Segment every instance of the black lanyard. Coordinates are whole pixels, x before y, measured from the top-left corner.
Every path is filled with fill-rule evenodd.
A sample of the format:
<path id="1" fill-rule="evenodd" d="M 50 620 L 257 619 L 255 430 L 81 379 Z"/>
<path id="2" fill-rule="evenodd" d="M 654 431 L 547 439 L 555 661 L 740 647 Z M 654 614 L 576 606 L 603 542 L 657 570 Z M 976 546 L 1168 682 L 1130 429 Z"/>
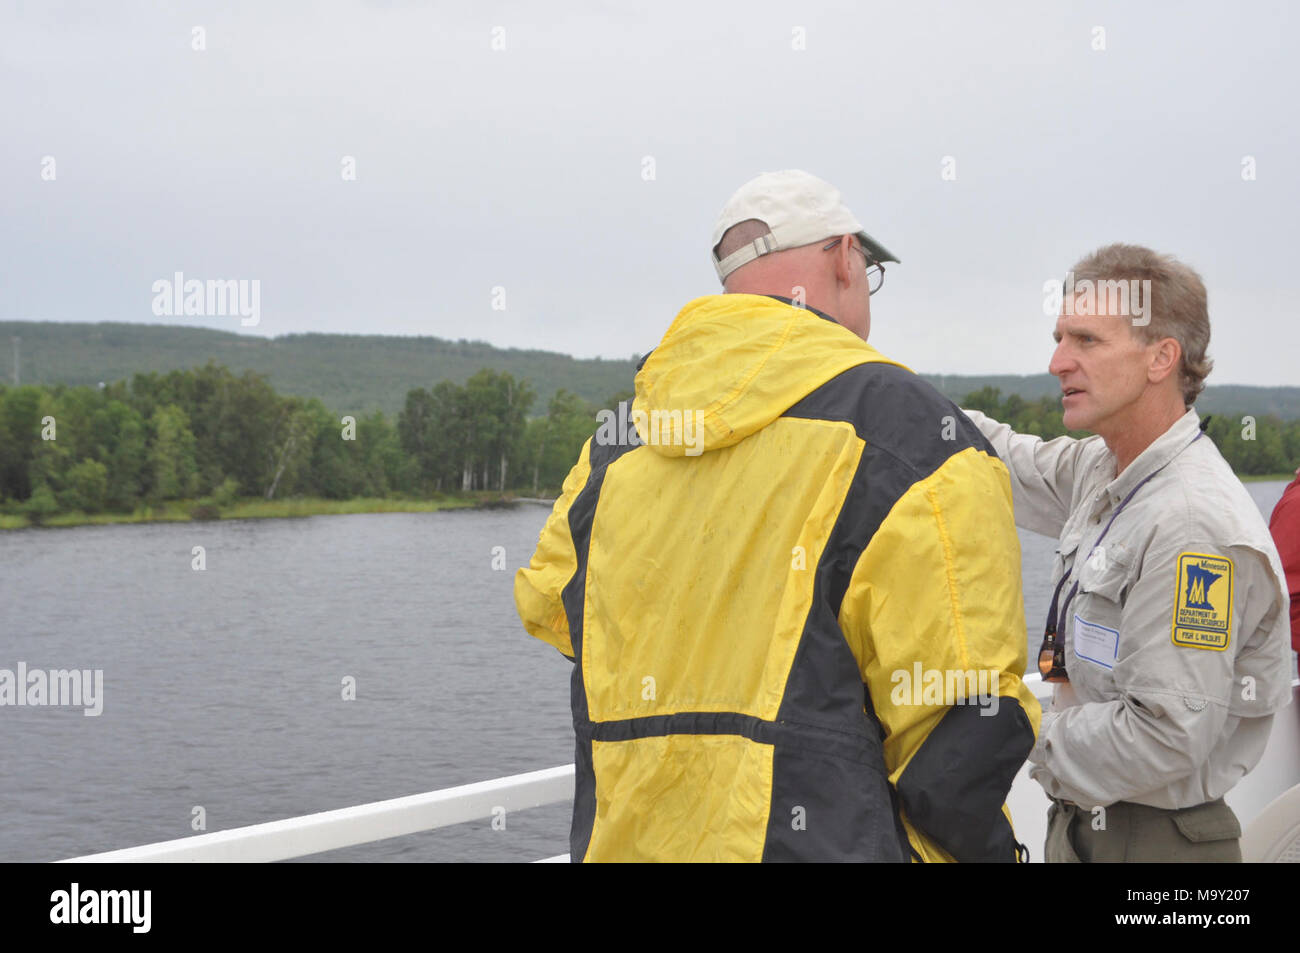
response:
<path id="1" fill-rule="evenodd" d="M 1079 582 L 1075 581 L 1058 613 L 1058 603 L 1061 590 L 1074 571 L 1074 566 L 1079 564 L 1077 558 L 1075 564 L 1068 568 L 1055 589 L 1048 615 L 1043 646 L 1040 650 L 1039 666 L 1045 680 L 1054 681 L 1066 681 L 1064 662 L 1063 642 L 1058 639 L 1058 621 L 1064 624 L 1070 604 L 1078 590 Z M 1142 487 L 1161 471 L 1161 466 L 1138 483 L 1115 509 L 1102 532 L 1089 550 L 1087 559 L 1090 559 L 1120 513 Z M 1188 447 L 1203 435 L 1203 431 L 1198 431 Z"/>

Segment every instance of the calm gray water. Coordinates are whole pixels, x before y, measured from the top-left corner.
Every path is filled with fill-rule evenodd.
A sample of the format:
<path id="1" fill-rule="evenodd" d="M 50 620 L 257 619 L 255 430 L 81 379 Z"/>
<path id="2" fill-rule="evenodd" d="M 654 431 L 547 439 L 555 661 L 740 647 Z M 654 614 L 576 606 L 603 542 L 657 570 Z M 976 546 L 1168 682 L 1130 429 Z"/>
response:
<path id="1" fill-rule="evenodd" d="M 100 717 L 85 717 L 79 708 L 0 707 L 0 861 L 43 861 L 192 835 L 192 810 L 202 806 L 211 831 L 348 806 L 567 763 L 573 759 L 566 659 L 525 634 L 512 607 L 513 572 L 528 561 L 548 511 L 539 505 L 513 509 L 0 532 L 0 668 L 103 669 L 105 702 Z M 311 860 L 523 860 L 567 852 L 569 804 L 507 815 L 505 831 L 485 821 L 318 855 Z M 1030 649 L 1036 651 L 1048 602 L 1053 540 L 1022 532 Z M 1263 512 L 1270 513 L 1285 483 L 1248 484 Z M 191 569 L 194 546 L 205 547 L 206 571 Z M 343 678 L 355 678 L 356 700 L 343 700 Z M 504 548 L 504 569 L 493 569 L 494 546 Z"/>

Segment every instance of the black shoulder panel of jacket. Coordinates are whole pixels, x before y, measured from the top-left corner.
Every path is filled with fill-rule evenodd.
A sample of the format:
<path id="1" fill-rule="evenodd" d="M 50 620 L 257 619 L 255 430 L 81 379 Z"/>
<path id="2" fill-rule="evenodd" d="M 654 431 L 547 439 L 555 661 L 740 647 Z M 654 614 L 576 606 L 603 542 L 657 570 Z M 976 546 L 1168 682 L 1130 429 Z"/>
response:
<path id="1" fill-rule="evenodd" d="M 972 446 L 994 457 L 996 453 L 983 435 L 955 404 L 922 378 L 903 367 L 883 362 L 872 362 L 850 368 L 825 383 L 788 409 L 785 416 L 848 421 L 854 425 L 860 438 L 911 466 L 919 479 L 928 476 L 950 456 Z"/>
<path id="2" fill-rule="evenodd" d="M 1016 862 L 1020 848 L 1001 808 L 1015 776 L 1035 743 L 1029 718 L 1015 697 L 999 696 L 996 710 L 975 704 L 953 706 L 914 755 L 898 780 L 897 788 L 904 810 L 911 821 L 957 860 L 964 862 Z"/>

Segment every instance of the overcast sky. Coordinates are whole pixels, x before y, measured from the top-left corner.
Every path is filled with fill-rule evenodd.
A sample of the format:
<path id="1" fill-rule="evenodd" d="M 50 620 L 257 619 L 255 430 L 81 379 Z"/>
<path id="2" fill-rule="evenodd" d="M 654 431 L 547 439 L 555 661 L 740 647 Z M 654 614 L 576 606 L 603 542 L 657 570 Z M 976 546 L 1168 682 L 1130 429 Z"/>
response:
<path id="1" fill-rule="evenodd" d="M 1050 359 L 1052 319 L 1043 314 L 1043 285 L 1096 245 L 1126 240 L 1174 253 L 1199 270 L 1209 287 L 1216 383 L 1299 384 L 1300 326 L 1289 291 L 1296 269 L 1299 68 L 1293 46 L 1300 18 L 1287 3 L 636 3 L 25 3 L 3 0 L 0 26 L 0 319 L 174 323 L 270 336 L 304 331 L 434 335 L 591 356 L 625 357 L 651 349 L 687 300 L 719 290 L 707 251 L 714 218 L 732 191 L 759 171 L 802 167 L 835 183 L 868 231 L 901 258 L 873 300 L 872 344 L 919 371 L 938 373 L 1041 373 Z M 155 316 L 153 284 L 180 271 L 188 278 L 260 281 L 260 324 L 245 329 L 236 315 Z M 493 288 L 504 288 L 504 310 L 493 309 Z M 344 178 L 344 156 L 355 159 L 355 179 Z"/>

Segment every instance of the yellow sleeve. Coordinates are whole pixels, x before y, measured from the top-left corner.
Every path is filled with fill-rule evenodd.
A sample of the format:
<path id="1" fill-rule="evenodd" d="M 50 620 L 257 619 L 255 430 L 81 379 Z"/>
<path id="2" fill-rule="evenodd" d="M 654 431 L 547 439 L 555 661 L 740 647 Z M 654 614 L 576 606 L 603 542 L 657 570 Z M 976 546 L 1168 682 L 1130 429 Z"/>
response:
<path id="1" fill-rule="evenodd" d="M 562 490 L 539 537 L 539 542 L 528 567 L 519 569 L 515 577 L 514 593 L 516 608 L 527 633 L 552 645 L 571 660 L 574 655 L 567 618 L 561 599 L 562 592 L 577 570 L 577 556 L 569 528 L 568 513 L 574 500 L 586 484 L 590 473 L 590 438 L 583 447 L 578 460 L 565 479 Z"/>
<path id="2" fill-rule="evenodd" d="M 973 447 L 952 455 L 936 472 L 914 484 L 894 505 L 859 558 L 842 604 L 840 624 L 861 666 L 863 678 L 884 731 L 884 752 L 890 782 L 896 787 L 914 846 L 925 860 L 1014 860 L 1013 837 L 1003 805 L 1012 780 L 1032 747 L 1041 715 L 1037 700 L 1023 683 L 1027 652 L 1019 546 L 1013 519 L 1010 483 L 1004 464 Z"/>

